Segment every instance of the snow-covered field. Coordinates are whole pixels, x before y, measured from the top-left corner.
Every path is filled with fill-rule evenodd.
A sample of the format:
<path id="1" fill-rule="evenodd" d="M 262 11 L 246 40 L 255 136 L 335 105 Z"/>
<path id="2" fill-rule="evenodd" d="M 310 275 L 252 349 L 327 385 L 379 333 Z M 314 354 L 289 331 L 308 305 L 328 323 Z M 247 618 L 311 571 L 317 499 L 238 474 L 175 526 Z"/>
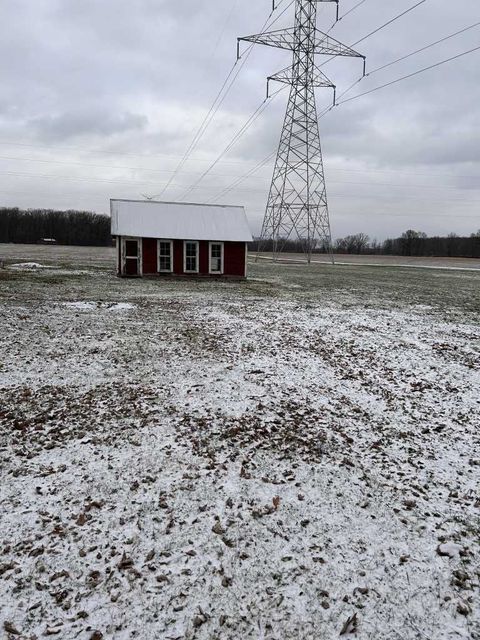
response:
<path id="1" fill-rule="evenodd" d="M 480 272 L 339 266 L 251 265 L 249 282 L 119 280 L 106 260 L 62 248 L 48 247 L 40 259 L 21 254 L 16 262 L 28 266 L 0 269 L 0 638 L 116 639 L 283 640 L 350 638 L 378 640 L 433 640 L 480 639 Z"/>

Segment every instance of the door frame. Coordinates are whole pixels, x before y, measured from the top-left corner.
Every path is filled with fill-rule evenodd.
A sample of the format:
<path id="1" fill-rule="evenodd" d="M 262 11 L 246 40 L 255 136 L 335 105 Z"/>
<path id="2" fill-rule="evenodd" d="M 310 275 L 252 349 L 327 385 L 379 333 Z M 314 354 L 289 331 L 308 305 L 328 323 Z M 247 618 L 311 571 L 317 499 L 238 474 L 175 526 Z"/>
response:
<path id="1" fill-rule="evenodd" d="M 126 241 L 136 241 L 138 249 L 136 258 L 137 262 L 137 272 L 136 276 L 128 276 L 131 277 L 141 277 L 143 274 L 143 247 L 142 238 L 134 237 L 122 236 L 121 242 L 122 276 L 126 276 L 130 275 L 126 273 L 126 267 L 127 259 L 132 260 L 135 258 L 131 257 L 127 258 L 126 253 Z"/>

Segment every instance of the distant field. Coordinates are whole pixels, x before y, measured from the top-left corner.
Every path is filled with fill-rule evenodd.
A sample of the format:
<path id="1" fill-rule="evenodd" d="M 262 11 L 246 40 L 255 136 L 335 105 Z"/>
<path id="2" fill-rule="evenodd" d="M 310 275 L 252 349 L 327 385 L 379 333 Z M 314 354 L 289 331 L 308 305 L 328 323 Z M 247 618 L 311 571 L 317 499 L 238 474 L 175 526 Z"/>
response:
<path id="1" fill-rule="evenodd" d="M 56 636 L 63 640 L 198 639 L 313 640 L 343 637 L 365 640 L 480 640 L 480 271 L 348 265 L 251 263 L 247 282 L 180 280 L 124 280 L 114 277 L 114 249 L 0 245 L 0 321 L 0 624 L 8 639 Z"/>
<path id="2" fill-rule="evenodd" d="M 367 266 L 371 265 L 386 266 L 399 266 L 439 268 L 466 269 L 480 269 L 480 259 L 460 258 L 432 257 L 399 256 L 379 255 L 354 255 L 334 254 L 334 261 L 339 264 L 353 264 Z M 280 261 L 304 261 L 305 257 L 301 254 L 292 254 L 286 253 L 279 256 Z M 329 256 L 315 254 L 312 259 L 315 263 L 323 263 L 331 261 Z M 264 253 L 260 255 L 260 259 L 267 260 L 272 260 L 271 254 Z"/>
<path id="3" fill-rule="evenodd" d="M 79 264 L 95 266 L 106 266 L 115 262 L 115 249 L 102 247 L 75 247 L 57 246 L 0 244 L 0 260 L 29 261 L 53 260 L 59 263 L 65 261 L 69 264 L 73 261 Z M 421 257 L 390 256 L 335 255 L 335 261 L 340 264 L 351 264 L 367 266 L 371 265 L 388 266 L 401 266 L 464 269 L 480 269 L 480 259 L 456 258 Z M 304 261 L 305 257 L 301 254 L 284 253 L 280 255 L 280 262 L 293 262 Z M 329 257 L 324 255 L 314 255 L 313 262 L 320 263 L 329 262 Z M 261 255 L 260 261 L 271 261 L 271 254 L 265 253 Z M 256 254 L 251 252 L 250 261 L 255 260 Z"/>
<path id="4" fill-rule="evenodd" d="M 47 264 L 53 263 L 58 266 L 66 265 L 72 268 L 76 266 L 89 267 L 110 267 L 115 264 L 115 251 L 114 247 L 91 247 L 55 246 L 24 244 L 0 244 L 0 261 L 3 260 L 7 262 L 39 262 Z"/>

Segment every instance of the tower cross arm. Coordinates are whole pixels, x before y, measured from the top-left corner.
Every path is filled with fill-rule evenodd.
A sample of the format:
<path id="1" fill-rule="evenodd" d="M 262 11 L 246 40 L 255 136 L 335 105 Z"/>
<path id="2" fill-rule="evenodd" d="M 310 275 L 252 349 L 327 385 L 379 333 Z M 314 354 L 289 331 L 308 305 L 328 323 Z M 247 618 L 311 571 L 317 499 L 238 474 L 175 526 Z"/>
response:
<path id="1" fill-rule="evenodd" d="M 268 46 L 290 50 L 295 50 L 295 45 L 294 28 L 288 28 L 279 30 L 253 35 L 238 38 L 238 58 L 240 54 L 239 47 L 241 41 L 250 42 L 256 44 L 262 44 Z"/>
<path id="2" fill-rule="evenodd" d="M 365 59 L 365 56 L 346 45 L 317 29 L 315 29 L 315 41 L 314 45 L 315 53 L 320 54 L 351 57 L 356 57 Z"/>
<path id="3" fill-rule="evenodd" d="M 310 52 L 312 45 L 310 40 L 305 38 L 299 37 L 294 28 L 287 28 L 238 38 L 237 49 L 237 57 L 240 57 L 240 41 L 249 42 L 253 44 L 260 44 L 272 47 L 295 51 Z M 316 28 L 313 40 L 313 49 L 314 53 L 319 54 L 361 58 L 365 59 L 364 55 L 317 29 Z"/>
<path id="4" fill-rule="evenodd" d="M 334 90 L 334 103 L 335 105 L 336 87 L 334 84 L 320 69 L 317 65 L 314 65 L 309 74 L 302 74 L 298 66 L 293 65 L 278 72 L 267 78 L 267 99 L 269 96 L 269 83 L 273 81 L 289 85 L 293 85 L 309 87 L 317 87 L 330 88 Z"/>
<path id="5" fill-rule="evenodd" d="M 324 87 L 335 88 L 335 86 L 331 80 L 315 65 L 312 71 L 311 75 L 305 76 L 303 83 L 297 68 L 290 66 L 268 77 L 268 81 L 274 81 L 292 85 L 296 83 L 303 84 L 307 84 L 314 87 Z"/>

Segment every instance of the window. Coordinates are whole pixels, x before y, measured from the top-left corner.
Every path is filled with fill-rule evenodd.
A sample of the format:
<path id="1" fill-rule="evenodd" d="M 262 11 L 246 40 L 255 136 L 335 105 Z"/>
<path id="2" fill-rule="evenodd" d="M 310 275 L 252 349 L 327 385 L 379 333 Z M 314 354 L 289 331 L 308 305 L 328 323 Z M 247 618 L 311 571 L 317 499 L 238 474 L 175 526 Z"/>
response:
<path id="1" fill-rule="evenodd" d="M 166 272 L 171 273 L 173 269 L 172 268 L 172 242 L 170 241 L 158 240 L 158 268 L 159 272 Z"/>
<path id="2" fill-rule="evenodd" d="M 128 258 L 133 258 L 137 259 L 138 257 L 138 241 L 136 240 L 125 240 L 125 257 Z"/>
<path id="3" fill-rule="evenodd" d="M 186 241 L 184 244 L 184 271 L 187 273 L 198 273 L 198 242 L 194 241 Z"/>
<path id="4" fill-rule="evenodd" d="M 223 263 L 224 247 L 223 243 L 211 242 L 210 245 L 210 273 L 213 274 L 217 273 L 219 274 L 223 274 Z"/>

